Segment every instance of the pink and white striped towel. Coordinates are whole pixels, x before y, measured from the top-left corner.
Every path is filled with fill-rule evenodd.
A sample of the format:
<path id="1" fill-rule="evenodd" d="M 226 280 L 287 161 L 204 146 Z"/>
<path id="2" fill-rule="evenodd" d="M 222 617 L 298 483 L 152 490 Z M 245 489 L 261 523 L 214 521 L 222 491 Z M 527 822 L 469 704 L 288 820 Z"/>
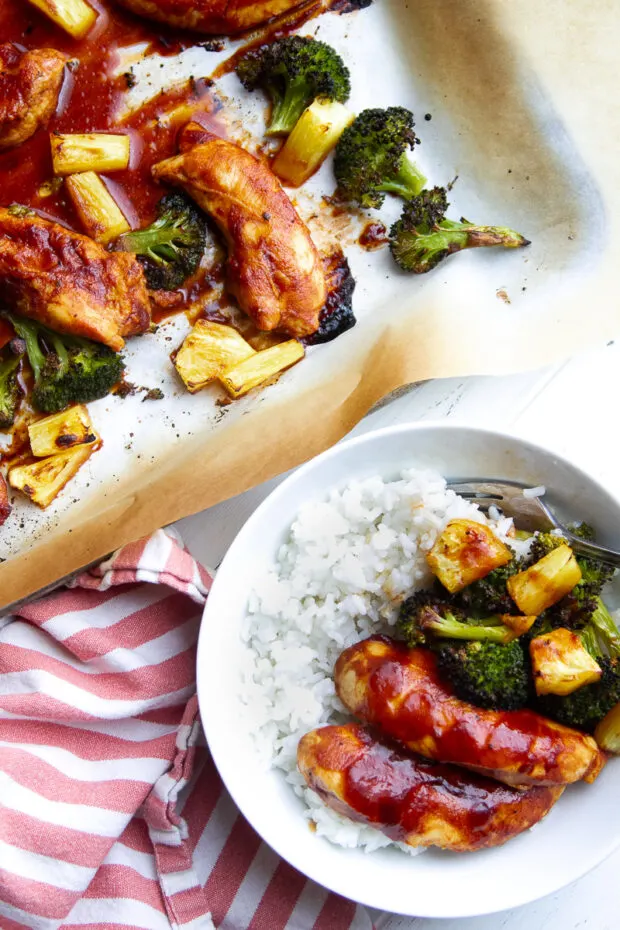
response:
<path id="1" fill-rule="evenodd" d="M 72 930 L 206 930 L 214 926 L 231 930 L 370 930 L 372 923 L 364 910 L 308 881 L 271 852 L 242 817 L 224 789 L 202 739 L 195 690 L 195 648 L 201 611 L 212 580 L 170 531 L 159 531 L 148 539 L 123 548 L 103 564 L 80 576 L 72 586 L 24 608 L 17 616 L 0 620 L 0 925 L 1 929 Z"/>

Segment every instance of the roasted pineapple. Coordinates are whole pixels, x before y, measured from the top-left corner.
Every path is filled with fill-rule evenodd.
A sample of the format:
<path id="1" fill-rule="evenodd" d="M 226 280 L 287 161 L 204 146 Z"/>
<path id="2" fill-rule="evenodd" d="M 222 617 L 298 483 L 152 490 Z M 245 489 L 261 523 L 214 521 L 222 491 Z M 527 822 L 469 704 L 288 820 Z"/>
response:
<path id="1" fill-rule="evenodd" d="M 85 405 L 76 405 L 61 412 L 41 419 L 29 425 L 28 430 L 32 454 L 38 457 L 44 457 L 57 454 L 78 445 L 89 444 L 95 442 L 96 437 L 88 410 Z"/>
<path id="2" fill-rule="evenodd" d="M 105 245 L 122 234 L 130 230 L 130 226 L 116 202 L 99 176 L 93 170 L 71 175 L 66 178 L 65 183 L 77 212 L 86 231 L 93 239 Z"/>
<path id="3" fill-rule="evenodd" d="M 620 754 L 620 704 L 616 704 L 605 716 L 599 723 L 596 728 L 594 734 L 595 739 L 600 748 L 607 752 L 615 754 Z"/>
<path id="4" fill-rule="evenodd" d="M 50 137 L 53 169 L 56 175 L 69 175 L 87 172 L 104 172 L 127 169 L 129 163 L 130 153 L 130 136 L 101 133 L 71 134 L 52 133 Z"/>
<path id="5" fill-rule="evenodd" d="M 449 522 L 427 555 L 427 561 L 431 570 L 448 591 L 455 593 L 490 573 L 494 569 L 500 567 L 511 560 L 512 552 L 487 526 L 467 519 L 456 519 Z"/>
<path id="6" fill-rule="evenodd" d="M 13 467 L 9 472 L 8 477 L 10 486 L 24 493 L 36 504 L 45 509 L 54 499 L 67 483 L 100 445 L 97 436 L 95 441 L 89 444 L 78 445 L 64 452 L 43 458 L 30 464 Z"/>
<path id="7" fill-rule="evenodd" d="M 302 359 L 305 353 L 303 346 L 297 340 L 289 340 L 268 349 L 255 353 L 249 358 L 226 371 L 219 379 L 228 394 L 234 399 L 238 398 L 264 382 L 270 380 Z"/>
<path id="8" fill-rule="evenodd" d="M 529 630 L 533 625 L 537 618 L 536 615 L 525 616 L 505 614 L 501 614 L 500 618 L 502 622 L 520 636 L 529 631 Z"/>
<path id="9" fill-rule="evenodd" d="M 91 29 L 97 17 L 96 11 L 84 0 L 30 0 L 31 4 L 48 16 L 52 21 L 76 38 L 81 38 Z"/>
<path id="10" fill-rule="evenodd" d="M 201 319 L 197 321 L 178 352 L 174 363 L 178 373 L 191 393 L 195 393 L 239 363 L 255 355 L 255 351 L 235 329 L 229 326 Z"/>
<path id="11" fill-rule="evenodd" d="M 535 638 L 530 643 L 530 655 L 536 691 L 539 695 L 552 694 L 565 696 L 583 686 L 598 681 L 602 674 L 601 668 L 585 647 L 577 634 L 567 629 L 561 628 Z"/>
<path id="12" fill-rule="evenodd" d="M 581 571 L 573 553 L 568 545 L 561 545 L 550 552 L 528 569 L 509 578 L 507 582 L 508 592 L 519 608 L 525 615 L 538 615 L 567 595 L 581 579 Z"/>
<path id="13" fill-rule="evenodd" d="M 273 170 L 287 185 L 297 187 L 304 183 L 319 167 L 337 143 L 344 130 L 354 121 L 355 115 L 340 103 L 324 99 L 316 99 L 303 113 L 290 134 L 285 144 L 276 157 L 272 165 Z"/>

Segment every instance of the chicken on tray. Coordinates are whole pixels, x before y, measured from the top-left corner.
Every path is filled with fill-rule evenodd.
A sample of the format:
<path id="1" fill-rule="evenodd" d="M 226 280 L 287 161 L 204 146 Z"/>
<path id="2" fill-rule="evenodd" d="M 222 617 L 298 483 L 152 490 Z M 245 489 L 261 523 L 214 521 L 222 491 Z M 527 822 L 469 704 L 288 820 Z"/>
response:
<path id="1" fill-rule="evenodd" d="M 39 49 L 21 53 L 11 42 L 0 45 L 0 150 L 11 148 L 24 142 L 49 120 L 56 108 L 62 83 L 67 56 L 53 49 Z"/>
<path id="2" fill-rule="evenodd" d="M 308 0 L 119 0 L 120 4 L 137 14 L 167 24 L 210 34 L 230 34 L 244 31 L 303 5 Z"/>
<path id="3" fill-rule="evenodd" d="M 0 208 L 0 294 L 9 305 L 23 315 L 37 320 L 56 332 L 84 337 L 105 344 L 116 352 L 124 347 L 124 337 L 146 332 L 150 324 L 150 306 L 141 266 L 132 254 L 108 251 L 91 239 L 21 208 Z"/>
<path id="4" fill-rule="evenodd" d="M 563 786 L 534 787 L 521 791 L 448 765 L 428 762 L 410 757 L 375 740 L 365 728 L 357 723 L 343 726 L 327 726 L 310 732 L 301 739 L 298 749 L 298 766 L 307 783 L 330 808 L 343 815 L 382 830 L 391 840 L 404 842 L 413 847 L 436 847 L 462 852 L 498 846 L 536 824 L 545 816 L 563 791 Z"/>
<path id="5" fill-rule="evenodd" d="M 349 711 L 365 723 L 379 727 L 385 736 L 428 758 L 460 765 L 513 786 L 565 785 L 581 780 L 594 781 L 606 759 L 591 737 L 546 719 L 529 710 L 499 712 L 478 708 L 454 697 L 441 681 L 433 653 L 425 649 L 410 649 L 385 637 L 375 636 L 351 646 L 341 654 L 334 669 L 337 694 Z"/>
<path id="6" fill-rule="evenodd" d="M 182 136 L 191 143 L 195 137 L 201 141 L 179 155 L 154 165 L 153 173 L 158 180 L 184 188 L 215 221 L 225 237 L 229 251 L 227 271 L 229 289 L 237 299 L 240 306 L 263 331 L 279 330 L 297 338 L 311 335 L 318 329 L 320 315 L 326 301 L 327 289 L 321 260 L 307 230 L 275 176 L 268 167 L 239 146 L 189 124 Z"/>

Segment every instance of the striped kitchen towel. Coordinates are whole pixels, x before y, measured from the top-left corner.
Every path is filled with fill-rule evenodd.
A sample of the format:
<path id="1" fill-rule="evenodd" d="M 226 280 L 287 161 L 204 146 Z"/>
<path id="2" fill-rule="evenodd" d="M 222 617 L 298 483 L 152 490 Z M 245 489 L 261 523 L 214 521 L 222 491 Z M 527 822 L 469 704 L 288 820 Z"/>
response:
<path id="1" fill-rule="evenodd" d="M 195 649 L 201 610 L 212 580 L 171 531 L 160 531 L 143 541 L 127 546 L 99 566 L 81 575 L 72 585 L 0 621 L 0 929 L 87 930 L 205 930 L 214 926 L 228 930 L 368 930 L 373 924 L 364 910 L 305 879 L 268 848 L 237 811 L 221 782 L 202 738 L 195 692 Z"/>

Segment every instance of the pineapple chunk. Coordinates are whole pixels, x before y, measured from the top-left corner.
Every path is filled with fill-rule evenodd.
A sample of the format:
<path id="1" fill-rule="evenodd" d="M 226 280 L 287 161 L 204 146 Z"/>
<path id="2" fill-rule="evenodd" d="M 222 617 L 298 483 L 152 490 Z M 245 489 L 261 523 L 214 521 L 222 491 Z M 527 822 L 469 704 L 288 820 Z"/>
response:
<path id="1" fill-rule="evenodd" d="M 26 465 L 16 466 L 9 471 L 8 478 L 10 486 L 24 493 L 36 504 L 45 509 L 54 499 L 67 483 L 100 445 L 97 436 L 95 442 L 76 446 L 64 452 L 43 458 L 37 461 Z"/>
<path id="2" fill-rule="evenodd" d="M 31 4 L 48 16 L 51 20 L 75 38 L 82 38 L 92 27 L 97 17 L 96 11 L 84 0 L 30 0 Z"/>
<path id="3" fill-rule="evenodd" d="M 620 754 L 620 703 L 615 705 L 598 724 L 594 733 L 594 737 L 600 748 L 607 752 L 615 754 Z"/>
<path id="4" fill-rule="evenodd" d="M 550 633 L 537 637 L 530 642 L 530 655 L 536 691 L 538 695 L 552 694 L 564 696 L 570 694 L 582 686 L 598 681 L 602 674 L 601 668 L 585 647 L 577 634 L 564 628 L 559 628 Z"/>
<path id="5" fill-rule="evenodd" d="M 272 168 L 285 184 L 296 187 L 304 183 L 319 167 L 337 143 L 344 130 L 352 123 L 356 116 L 340 103 L 317 98 L 304 112 L 288 137 L 287 141 L 274 160 Z"/>
<path id="6" fill-rule="evenodd" d="M 233 327 L 205 320 L 200 318 L 189 333 L 176 356 L 174 364 L 189 392 L 195 393 L 239 363 L 255 355 L 255 351 Z"/>
<path id="7" fill-rule="evenodd" d="M 427 555 L 427 561 L 430 569 L 449 592 L 454 593 L 485 576 L 494 569 L 503 565 L 511 560 L 512 552 L 487 526 L 467 519 L 456 519 L 449 522 Z"/>
<path id="8" fill-rule="evenodd" d="M 500 618 L 503 623 L 515 632 L 519 637 L 530 630 L 537 618 L 536 615 L 524 616 L 518 616 L 506 614 L 501 614 Z"/>
<path id="9" fill-rule="evenodd" d="M 130 136 L 101 133 L 71 134 L 52 133 L 50 137 L 53 168 L 55 175 L 68 175 L 91 171 L 102 172 L 127 169 L 129 163 L 130 153 Z"/>
<path id="10" fill-rule="evenodd" d="M 249 358 L 226 371 L 219 379 L 229 396 L 235 399 L 245 394 L 255 387 L 273 378 L 302 359 L 305 354 L 304 347 L 297 340 L 288 340 L 265 350 L 255 353 Z"/>
<path id="11" fill-rule="evenodd" d="M 28 430 L 32 454 L 38 457 L 44 457 L 57 454 L 75 446 L 93 443 L 96 439 L 88 409 L 83 405 L 77 405 L 59 413 L 41 419 L 29 425 Z"/>
<path id="12" fill-rule="evenodd" d="M 525 615 L 538 615 L 564 597 L 581 579 L 581 571 L 573 553 L 568 545 L 563 544 L 550 552 L 528 569 L 509 578 L 507 582 L 508 592 L 519 608 Z"/>
<path id="13" fill-rule="evenodd" d="M 87 233 L 97 241 L 105 245 L 122 234 L 130 230 L 130 226 L 118 205 L 99 176 L 93 171 L 67 176 L 65 183 L 80 219 Z"/>

